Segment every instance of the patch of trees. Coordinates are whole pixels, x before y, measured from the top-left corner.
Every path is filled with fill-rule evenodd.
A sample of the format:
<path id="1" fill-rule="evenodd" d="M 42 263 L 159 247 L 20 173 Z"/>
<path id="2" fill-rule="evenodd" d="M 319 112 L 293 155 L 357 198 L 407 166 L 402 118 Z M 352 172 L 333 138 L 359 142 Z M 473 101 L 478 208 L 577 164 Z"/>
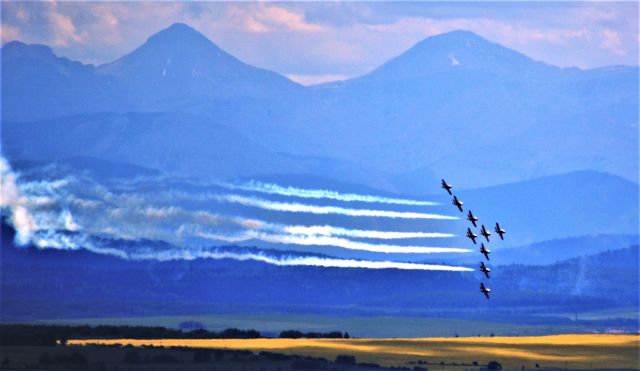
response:
<path id="1" fill-rule="evenodd" d="M 99 339 L 120 338 L 142 339 L 175 338 L 197 339 L 212 338 L 238 338 L 245 339 L 262 337 L 259 331 L 254 330 L 228 329 L 218 332 L 199 329 L 192 331 L 185 331 L 160 327 L 126 326 L 113 326 L 103 325 L 94 327 L 90 326 L 37 325 L 7 324 L 0 326 L 0 346 L 45 346 L 64 345 L 68 339 L 86 339 L 95 338 Z"/>
<path id="2" fill-rule="evenodd" d="M 279 338 L 288 338 L 292 339 L 305 338 L 343 338 L 347 339 L 350 338 L 348 332 L 343 333 L 339 331 L 325 332 L 327 333 L 317 332 L 304 332 L 293 330 L 286 330 L 279 333 Z"/>

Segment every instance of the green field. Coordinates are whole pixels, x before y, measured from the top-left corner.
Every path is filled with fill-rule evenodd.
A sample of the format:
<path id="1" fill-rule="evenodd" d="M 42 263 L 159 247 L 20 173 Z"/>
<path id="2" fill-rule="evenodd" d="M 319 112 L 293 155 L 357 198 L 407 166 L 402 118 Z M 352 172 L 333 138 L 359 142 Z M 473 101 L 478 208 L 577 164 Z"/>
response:
<path id="1" fill-rule="evenodd" d="M 394 337 L 440 337 L 490 335 L 535 335 L 565 333 L 585 333 L 605 330 L 575 326 L 539 325 L 525 325 L 453 319 L 409 317 L 352 317 L 282 314 L 242 315 L 217 315 L 137 317 L 89 318 L 62 320 L 39 321 L 43 323 L 65 324 L 114 325 L 129 325 L 158 326 L 178 328 L 182 322 L 191 321 L 199 322 L 207 329 L 217 331 L 229 328 L 254 329 L 268 335 L 277 335 L 280 331 L 293 329 L 305 332 L 314 331 L 318 332 L 339 331 L 347 332 L 354 337 L 369 337 L 373 338 Z"/>

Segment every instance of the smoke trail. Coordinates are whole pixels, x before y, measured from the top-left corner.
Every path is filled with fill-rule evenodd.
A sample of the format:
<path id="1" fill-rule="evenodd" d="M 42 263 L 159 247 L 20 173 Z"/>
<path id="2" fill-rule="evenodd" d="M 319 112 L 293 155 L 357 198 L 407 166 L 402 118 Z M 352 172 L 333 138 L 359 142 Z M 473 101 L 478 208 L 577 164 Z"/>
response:
<path id="1" fill-rule="evenodd" d="M 250 260 L 260 261 L 269 264 L 280 266 L 304 266 L 325 267 L 348 268 L 381 269 L 388 269 L 438 271 L 450 271 L 465 272 L 474 271 L 471 268 L 456 266 L 425 264 L 385 261 L 370 261 L 347 259 L 340 259 L 309 256 L 297 256 L 275 257 L 264 254 L 223 252 L 217 251 L 203 251 L 193 258 L 231 259 L 243 261 Z M 190 259 L 177 255 L 164 255 L 163 260 L 184 259 Z M 144 258 L 145 254 L 135 254 L 134 258 Z"/>
<path id="2" fill-rule="evenodd" d="M 331 206 L 320 206 L 295 203 L 272 201 L 254 197 L 244 196 L 237 194 L 222 194 L 209 192 L 197 193 L 192 193 L 181 191 L 170 190 L 151 193 L 142 193 L 147 200 L 153 200 L 159 202 L 168 202 L 166 201 L 178 202 L 187 200 L 201 202 L 215 201 L 220 202 L 240 204 L 246 206 L 254 207 L 276 211 L 318 214 L 339 214 L 357 217 L 378 217 L 393 218 L 416 219 L 430 219 L 453 220 L 459 219 L 458 217 L 427 213 L 361 209 L 356 209 Z"/>
<path id="3" fill-rule="evenodd" d="M 255 231 L 247 231 L 241 234 L 232 236 L 215 233 L 196 232 L 196 235 L 203 238 L 233 243 L 256 239 L 266 242 L 282 244 L 290 244 L 308 246 L 333 246 L 353 250 L 387 253 L 418 254 L 447 253 L 465 253 L 471 250 L 460 248 L 437 247 L 415 246 L 407 246 L 380 244 L 372 244 L 334 237 L 311 235 L 298 235 L 272 234 Z"/>
<path id="4" fill-rule="evenodd" d="M 31 243 L 40 248 L 77 250 L 82 249 L 126 259 L 192 259 L 205 257 L 218 259 L 257 260 L 276 265 L 307 265 L 333 267 L 415 269 L 434 270 L 471 270 L 467 268 L 420 264 L 354 260 L 295 255 L 284 258 L 257 253 L 222 252 L 184 243 L 184 237 L 203 238 L 234 242 L 252 239 L 281 244 L 331 246 L 354 250 L 388 253 L 415 253 L 468 252 L 464 249 L 420 246 L 405 246 L 364 243 L 341 237 L 390 239 L 407 238 L 451 237 L 449 234 L 420 232 L 371 231 L 327 226 L 280 225 L 252 219 L 219 215 L 200 210 L 186 210 L 177 206 L 149 204 L 149 198 L 140 194 L 117 194 L 87 177 L 77 176 L 51 180 L 19 180 L 5 159 L 0 157 L 1 181 L 1 206 L 3 214 L 8 211 L 8 220 L 16 229 L 16 242 L 23 245 Z M 134 241 L 165 241 L 169 247 L 165 249 L 133 247 Z M 302 205 L 327 212 L 360 212 L 360 210 Z M 215 228 L 216 234 L 205 234 L 201 230 Z M 382 210 L 363 210 L 367 213 L 388 213 Z M 111 239 L 132 243 L 110 244 Z M 274 203 L 296 208 L 298 204 Z M 417 213 L 398 213 L 406 217 Z M 248 198 L 260 202 L 264 200 Z"/>
<path id="5" fill-rule="evenodd" d="M 289 226 L 281 226 L 283 232 L 291 234 L 313 235 L 334 236 L 340 236 L 356 238 L 383 239 L 400 239 L 423 238 L 447 238 L 454 237 L 455 234 L 430 232 L 412 232 L 390 231 L 367 230 L 349 229 L 327 225 L 304 226 L 302 225 L 293 225 Z"/>
<path id="6" fill-rule="evenodd" d="M 382 217 L 389 218 L 422 219 L 455 220 L 459 217 L 436 214 L 413 212 L 405 212 L 382 210 L 360 209 L 354 209 L 331 206 L 320 206 L 295 203 L 291 203 L 272 201 L 257 198 L 234 195 L 223 195 L 216 197 L 221 201 L 240 204 L 246 206 L 261 208 L 263 209 L 277 211 L 302 213 L 323 214 L 337 214 L 358 217 Z"/>
<path id="7" fill-rule="evenodd" d="M 30 201 L 27 197 L 23 196 L 16 182 L 16 177 L 7 161 L 2 157 L 0 157 L 0 206 L 2 210 L 7 209 L 9 210 L 8 220 L 12 223 L 16 230 L 16 238 L 19 243 L 25 243 L 29 240 L 31 235 L 37 228 L 36 222 L 29 210 Z"/>
<path id="8" fill-rule="evenodd" d="M 241 261 L 251 260 L 279 266 L 303 266 L 372 269 L 426 270 L 468 272 L 474 270 L 468 267 L 402 262 L 343 259 L 306 255 L 296 255 L 276 256 L 263 252 L 236 252 L 214 248 L 197 247 L 188 249 L 168 248 L 159 249 L 144 246 L 144 242 L 139 244 L 142 245 L 125 251 L 117 247 L 103 246 L 85 235 L 80 234 L 68 235 L 48 231 L 44 232 L 36 232 L 32 237 L 34 244 L 42 248 L 67 249 L 76 250 L 81 248 L 100 254 L 109 255 L 128 260 L 150 260 L 161 261 L 207 259 L 231 259 Z M 122 245 L 116 242 L 115 246 Z"/>
<path id="9" fill-rule="evenodd" d="M 116 200 L 120 206 L 115 207 L 73 197 L 66 198 L 72 205 L 83 205 L 75 210 L 75 219 L 67 208 L 59 214 L 54 210 L 35 213 L 40 229 L 76 231 L 82 226 L 82 230 L 88 234 L 109 236 L 113 238 L 131 240 L 142 239 L 160 240 L 179 245 L 183 244 L 186 237 L 198 237 L 229 242 L 237 242 L 258 239 L 266 242 L 307 246 L 312 245 L 341 247 L 347 249 L 389 253 L 419 253 L 468 252 L 464 249 L 435 247 L 380 245 L 358 242 L 342 238 L 336 238 L 335 234 L 365 238 L 381 237 L 386 238 L 400 237 L 409 238 L 420 236 L 440 237 L 450 235 L 437 233 L 352 230 L 328 226 L 292 226 L 267 223 L 259 220 L 213 214 L 203 211 L 189 211 L 176 207 L 159 207 L 138 205 L 138 197 L 127 197 Z M 216 227 L 219 233 L 204 235 L 199 232 L 201 227 Z M 249 231 L 233 237 L 220 232 L 237 232 L 238 228 Z M 88 215 L 82 215 L 82 206 L 91 210 Z M 115 196 L 103 194 L 105 198 L 115 201 Z M 268 231 L 272 233 L 260 232 L 256 230 Z"/>
<path id="10" fill-rule="evenodd" d="M 319 189 L 305 189 L 288 186 L 289 187 L 283 187 L 279 185 L 251 180 L 250 182 L 243 184 L 237 184 L 217 183 L 221 186 L 233 190 L 238 190 L 249 191 L 286 196 L 291 196 L 303 198 L 322 199 L 330 199 L 349 202 L 358 202 L 375 203 L 394 204 L 420 206 L 439 205 L 435 202 L 395 198 L 383 197 L 371 195 L 364 195 L 349 193 L 342 193 L 334 191 Z"/>

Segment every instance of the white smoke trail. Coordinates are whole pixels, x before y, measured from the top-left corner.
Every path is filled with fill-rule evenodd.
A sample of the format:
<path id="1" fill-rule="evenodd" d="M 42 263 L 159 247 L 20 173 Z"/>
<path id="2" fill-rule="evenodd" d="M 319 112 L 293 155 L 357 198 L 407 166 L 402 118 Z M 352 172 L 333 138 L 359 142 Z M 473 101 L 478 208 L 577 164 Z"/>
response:
<path id="1" fill-rule="evenodd" d="M 113 256 L 128 260 L 152 260 L 161 261 L 207 259 L 231 259 L 241 261 L 251 260 L 279 266 L 303 266 L 372 269 L 387 269 L 437 271 L 470 272 L 474 270 L 468 267 L 401 262 L 343 259 L 305 255 L 299 255 L 273 256 L 265 252 L 237 252 L 222 250 L 216 248 L 160 249 L 145 247 L 144 244 L 126 251 L 116 247 L 101 246 L 94 243 L 86 236 L 81 234 L 67 235 L 49 231 L 42 233 L 37 231 L 32 238 L 35 245 L 42 248 L 67 249 L 77 250 L 82 248 L 96 253 Z"/>
<path id="2" fill-rule="evenodd" d="M 257 260 L 276 265 L 312 265 L 332 267 L 459 270 L 465 270 L 469 268 L 405 263 L 351 260 L 306 256 L 275 257 L 260 253 L 238 254 L 209 250 L 183 243 L 185 237 L 195 237 L 234 242 L 251 239 L 257 239 L 272 243 L 299 245 L 334 246 L 347 249 L 388 253 L 418 253 L 467 252 L 467 249 L 420 246 L 406 246 L 364 243 L 341 237 L 386 239 L 448 237 L 452 235 L 441 233 L 382 231 L 371 231 L 328 226 L 279 225 L 253 219 L 219 215 L 200 210 L 188 210 L 173 206 L 149 204 L 149 198 L 140 194 L 116 194 L 89 178 L 78 176 L 55 180 L 19 180 L 4 157 L 0 158 L 1 172 L 0 205 L 4 214 L 8 210 L 8 219 L 17 230 L 16 241 L 19 245 L 31 243 L 40 248 L 65 249 L 84 249 L 121 258 L 140 258 L 161 260 L 169 256 L 178 259 L 188 259 L 204 257 L 220 259 Z M 148 240 L 168 242 L 170 248 L 159 251 L 154 248 L 144 249 L 127 244 L 114 247 L 97 237 L 107 237 L 111 239 L 137 241 Z M 354 209 L 318 207 L 326 213 L 342 212 L 359 213 Z M 208 235 L 202 233 L 203 228 L 215 228 L 217 233 Z M 384 210 L 364 210 L 367 214 L 386 213 Z M 398 213 L 405 217 L 431 214 L 409 213 Z M 274 203 L 296 208 L 298 204 Z M 317 211 L 318 206 L 300 205 Z"/>
<path id="3" fill-rule="evenodd" d="M 356 238 L 383 239 L 401 239 L 424 238 L 450 238 L 455 236 L 454 234 L 430 232 L 412 232 L 390 231 L 367 230 L 349 229 L 327 225 L 316 225 L 312 226 L 294 225 L 280 227 L 282 231 L 289 234 L 315 235 L 330 236 L 340 236 Z"/>
<path id="4" fill-rule="evenodd" d="M 329 226 L 293 226 L 267 223 L 259 220 L 213 214 L 203 211 L 189 211 L 176 207 L 141 206 L 136 203 L 137 198 L 126 198 L 117 204 L 132 203 L 127 206 L 113 207 L 106 205 L 96 205 L 92 202 L 72 197 L 68 199 L 70 203 L 88 208 L 91 212 L 79 221 L 74 218 L 69 210 L 64 209 L 61 213 L 41 211 L 35 214 L 41 228 L 57 230 L 78 231 L 80 223 L 84 232 L 93 235 L 103 235 L 118 239 L 134 240 L 139 239 L 161 240 L 174 244 L 181 245 L 185 237 L 198 237 L 230 242 L 237 242 L 258 239 L 266 242 L 307 246 L 312 245 L 341 247 L 347 249 L 389 253 L 417 253 L 468 252 L 465 249 L 415 246 L 402 246 L 364 243 L 335 237 L 335 235 L 350 235 L 363 238 L 388 238 L 401 237 L 408 238 L 429 236 L 434 237 L 451 236 L 447 234 L 415 232 L 397 232 L 354 230 Z M 219 233 L 215 235 L 203 235 L 196 231 L 208 226 L 216 228 L 220 231 L 237 231 L 239 227 L 244 230 L 250 230 L 238 237 L 231 237 Z M 81 207 L 75 215 L 82 216 Z M 272 233 L 259 232 L 258 230 L 268 231 Z M 113 201 L 113 196 L 107 197 Z"/>
<path id="5" fill-rule="evenodd" d="M 147 194 L 148 197 L 157 200 L 191 200 L 203 202 L 210 201 L 214 201 L 230 203 L 276 211 L 318 214 L 338 214 L 356 217 L 374 217 L 416 219 L 456 220 L 460 217 L 429 213 L 363 209 L 356 209 L 333 206 L 321 206 L 295 203 L 272 201 L 254 197 L 243 196 L 238 194 L 220 194 L 207 192 L 201 193 L 190 193 L 182 191 L 172 191 L 159 192 L 155 194 Z"/>
<path id="6" fill-rule="evenodd" d="M 427 213 L 413 212 L 405 212 L 382 210 L 360 209 L 355 209 L 330 206 L 321 206 L 293 203 L 270 201 L 262 199 L 231 194 L 227 195 L 218 196 L 217 199 L 224 202 L 236 203 L 241 205 L 260 208 L 268 210 L 300 213 L 323 214 L 337 214 L 356 217 L 381 217 L 390 218 L 421 219 L 454 220 L 459 219 L 458 217 Z"/>
<path id="7" fill-rule="evenodd" d="M 306 246 L 333 246 L 353 250 L 387 253 L 418 254 L 449 253 L 467 253 L 471 250 L 460 248 L 392 245 L 382 244 L 372 244 L 354 241 L 342 238 L 312 235 L 298 235 L 272 234 L 255 231 L 247 231 L 238 235 L 227 235 L 216 233 L 196 232 L 196 235 L 203 238 L 234 243 L 255 239 L 271 243 L 301 245 Z"/>
<path id="8" fill-rule="evenodd" d="M 258 192 L 268 194 L 274 194 L 283 196 L 318 199 L 329 199 L 350 202 L 356 202 L 377 203 L 422 206 L 439 205 L 435 202 L 396 198 L 383 197 L 371 195 L 365 195 L 349 193 L 342 193 L 334 191 L 319 189 L 304 189 L 289 186 L 285 187 L 275 184 L 261 182 L 252 180 L 244 184 L 237 184 L 219 183 L 217 184 L 228 189 Z"/>
<path id="9" fill-rule="evenodd" d="M 16 183 L 16 177 L 9 164 L 3 157 L 0 157 L 0 206 L 3 210 L 8 209 L 9 212 L 8 219 L 13 225 L 16 231 L 16 238 L 18 243 L 24 244 L 28 242 L 32 234 L 37 228 L 36 222 L 29 209 L 30 203 L 29 199 L 23 195 Z"/>
<path id="10" fill-rule="evenodd" d="M 182 256 L 178 253 L 165 255 L 160 259 L 167 260 L 184 259 L 189 260 L 200 258 L 225 259 L 231 259 L 243 261 L 250 260 L 260 261 L 269 264 L 280 266 L 304 266 L 325 267 L 348 268 L 379 269 L 420 270 L 429 271 L 443 271 L 466 272 L 474 271 L 468 267 L 413 263 L 385 261 L 370 261 L 347 259 L 340 259 L 309 256 L 297 256 L 275 257 L 264 254 L 248 253 L 239 253 L 215 251 L 201 251 L 196 255 L 189 257 Z M 145 254 L 135 254 L 133 258 L 144 259 Z"/>

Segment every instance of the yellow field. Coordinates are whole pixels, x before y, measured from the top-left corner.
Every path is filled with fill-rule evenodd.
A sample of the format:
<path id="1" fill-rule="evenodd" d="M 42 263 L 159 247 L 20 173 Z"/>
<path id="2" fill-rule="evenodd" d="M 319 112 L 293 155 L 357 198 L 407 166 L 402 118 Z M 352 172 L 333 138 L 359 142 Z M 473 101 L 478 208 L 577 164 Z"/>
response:
<path id="1" fill-rule="evenodd" d="M 508 369 L 533 368 L 537 362 L 541 367 L 596 368 L 615 368 L 640 369 L 640 335 L 623 335 L 581 334 L 579 335 L 563 335 L 512 337 L 434 338 L 350 339 L 170 339 L 148 340 L 117 339 L 107 340 L 70 340 L 69 344 L 77 345 L 98 344 L 110 345 L 115 344 L 141 346 L 170 346 L 237 349 L 257 351 L 263 350 L 289 354 L 307 355 L 332 359 L 341 354 L 356 355 L 358 362 L 373 362 L 388 366 L 400 366 L 412 361 L 424 361 L 434 365 L 443 361 L 447 364 L 470 364 L 474 361 L 484 364 L 492 360 L 498 360 Z"/>

